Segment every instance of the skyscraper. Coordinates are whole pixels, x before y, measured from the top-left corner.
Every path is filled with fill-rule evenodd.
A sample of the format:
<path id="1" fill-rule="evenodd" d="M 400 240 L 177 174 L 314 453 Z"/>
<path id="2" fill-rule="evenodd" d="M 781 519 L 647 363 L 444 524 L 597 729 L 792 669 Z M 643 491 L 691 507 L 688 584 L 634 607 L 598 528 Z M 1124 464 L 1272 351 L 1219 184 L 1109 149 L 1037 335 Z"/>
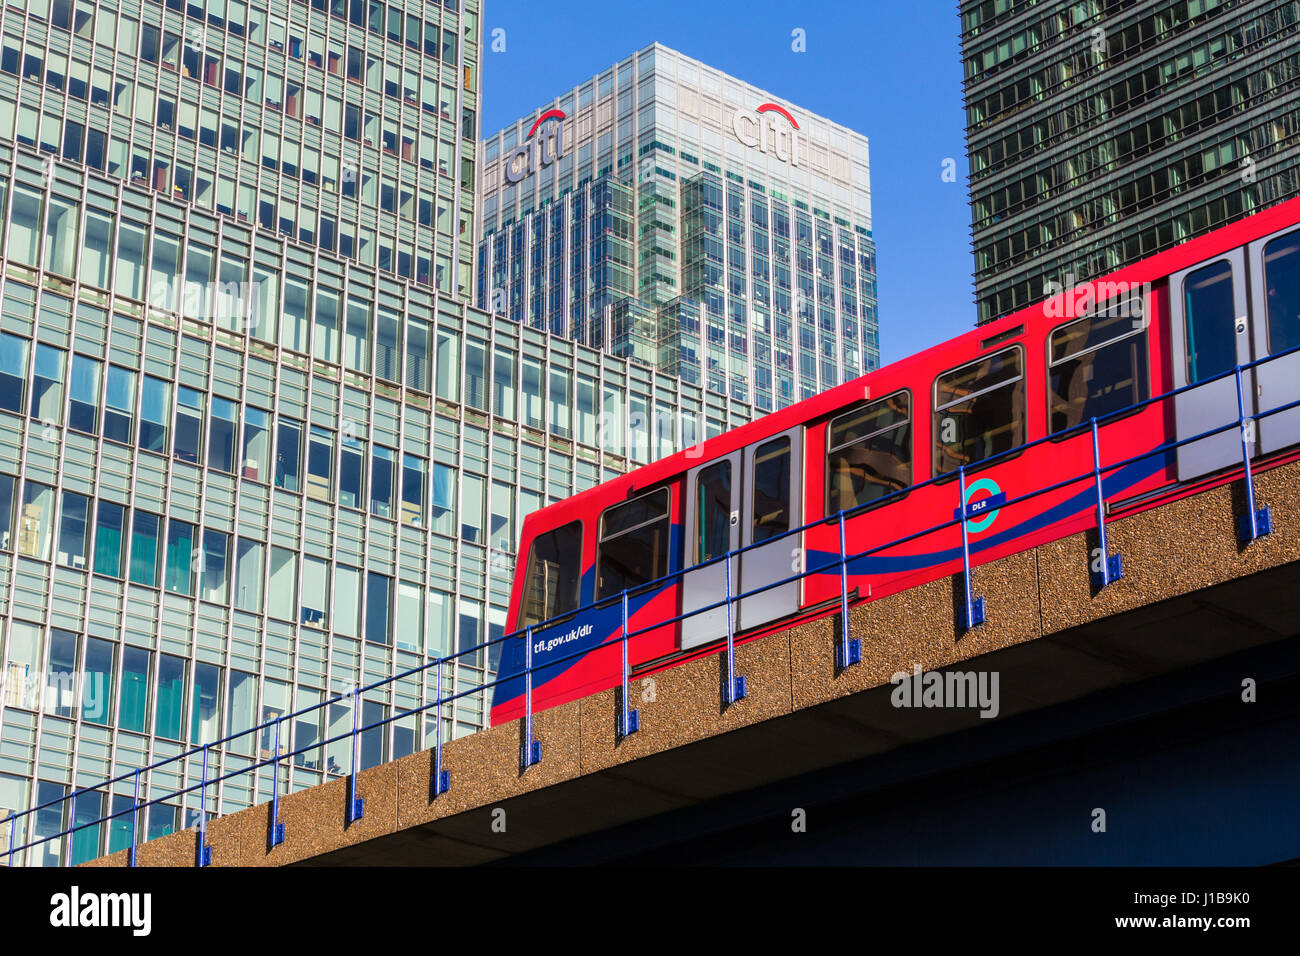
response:
<path id="1" fill-rule="evenodd" d="M 1278 0 L 1052 0 L 966 0 L 960 4 L 978 322 L 987 322 L 1046 297 L 1050 283 L 1068 286 L 1094 278 L 1242 216 L 1300 194 L 1300 4 Z"/>
<path id="2" fill-rule="evenodd" d="M 649 365 L 767 410 L 777 409 L 877 367 L 879 356 L 867 138 L 655 42 L 484 140 L 480 189 L 483 238 L 478 247 L 477 302 L 482 308 Z"/>
<path id="3" fill-rule="evenodd" d="M 308 787 L 347 769 L 346 745 L 318 746 L 351 722 L 351 706 L 324 703 L 352 689 L 445 657 L 445 687 L 466 694 L 444 710 L 443 735 L 480 728 L 494 655 L 471 648 L 503 631 L 517 518 L 531 509 L 750 418 L 749 406 L 631 362 L 469 307 L 480 53 L 478 0 L 379 3 L 366 0 L 37 0 L 0 9 L 0 208 L 4 212 L 0 337 L 0 817 L 286 715 L 280 749 L 297 749 L 287 786 Z M 16 844 L 131 806 L 127 785 L 19 820 Z M 431 745 L 439 729 L 430 713 L 404 717 L 361 736 L 361 761 L 368 765 Z M 85 859 L 126 845 L 127 816 L 28 852 L 28 863 Z M 360 700 L 367 724 L 433 699 L 432 671 Z M 207 810 L 222 813 L 270 798 L 272 780 L 266 768 L 207 788 Z M 275 746 L 269 731 L 210 749 L 206 779 L 252 765 Z M 142 800 L 197 784 L 204 763 L 193 755 L 144 776 Z M 195 823 L 198 792 L 149 808 L 142 837 Z"/>

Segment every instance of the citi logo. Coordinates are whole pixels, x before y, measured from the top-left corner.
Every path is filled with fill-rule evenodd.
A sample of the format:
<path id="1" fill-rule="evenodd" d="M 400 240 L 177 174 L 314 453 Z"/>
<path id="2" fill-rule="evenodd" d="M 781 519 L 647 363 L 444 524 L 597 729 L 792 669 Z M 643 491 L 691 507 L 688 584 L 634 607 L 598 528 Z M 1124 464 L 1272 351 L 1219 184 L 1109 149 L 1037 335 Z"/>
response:
<path id="1" fill-rule="evenodd" d="M 50 925 L 57 928 L 130 928 L 136 937 L 149 936 L 151 931 L 151 893 L 81 893 L 78 886 L 73 885 L 68 893 L 56 893 L 51 898 Z"/>
<path id="2" fill-rule="evenodd" d="M 532 125 L 523 144 L 509 154 L 506 160 L 504 174 L 508 182 L 517 183 L 541 168 L 548 166 L 563 155 L 564 147 L 562 129 L 566 113 L 558 109 L 551 109 L 542 113 Z M 561 121 L 547 126 L 540 136 L 533 138 L 541 126 L 549 120 Z"/>
<path id="3" fill-rule="evenodd" d="M 772 152 L 781 160 L 797 167 L 799 163 L 800 145 L 799 124 L 787 110 L 775 103 L 765 103 L 753 110 L 737 109 L 733 115 L 733 132 L 738 141 L 749 147 L 758 149 L 764 153 Z"/>

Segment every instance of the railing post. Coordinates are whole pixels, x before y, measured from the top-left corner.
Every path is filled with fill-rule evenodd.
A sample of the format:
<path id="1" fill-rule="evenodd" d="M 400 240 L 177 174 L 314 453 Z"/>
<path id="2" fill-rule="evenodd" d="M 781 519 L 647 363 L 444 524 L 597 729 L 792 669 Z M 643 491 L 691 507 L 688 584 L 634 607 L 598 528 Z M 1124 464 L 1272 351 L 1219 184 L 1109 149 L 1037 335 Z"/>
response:
<path id="1" fill-rule="evenodd" d="M 620 736 L 626 738 L 639 729 L 639 711 L 630 707 L 629 654 L 629 604 L 628 591 L 624 589 L 621 596 L 622 612 L 621 664 L 622 682 L 622 701 L 620 727 Z"/>
<path id="2" fill-rule="evenodd" d="M 1091 429 L 1095 487 L 1097 499 L 1097 512 L 1099 535 L 1099 556 L 1092 569 L 1092 582 L 1096 590 L 1101 590 L 1114 581 L 1123 577 L 1122 556 L 1118 553 L 1111 555 L 1108 549 L 1105 502 L 1100 460 L 1098 420 L 1094 415 L 1091 420 Z"/>
<path id="3" fill-rule="evenodd" d="M 734 639 L 735 625 L 733 612 L 731 559 L 733 553 L 729 550 L 724 558 L 725 576 L 727 620 L 726 681 L 726 701 L 729 706 L 746 695 L 745 676 L 736 676 L 735 661 L 735 644 Z"/>
<path id="4" fill-rule="evenodd" d="M 128 860 L 128 866 L 133 868 L 137 866 L 138 823 L 139 801 L 139 790 L 140 770 L 138 769 L 134 772 L 133 787 L 133 803 L 131 815 L 131 841 Z"/>
<path id="5" fill-rule="evenodd" d="M 200 814 L 196 866 L 202 868 L 210 865 L 212 853 L 211 847 L 206 843 L 206 783 L 209 747 L 204 743 L 202 751 L 202 762 L 200 796 Z"/>
<path id="6" fill-rule="evenodd" d="M 842 670 L 861 661 L 861 645 L 859 639 L 851 639 L 848 604 L 847 554 L 845 516 L 842 509 L 838 516 L 839 548 L 841 587 L 841 613 L 842 623 L 840 644 L 837 650 L 836 666 Z"/>
<path id="7" fill-rule="evenodd" d="M 1259 537 L 1272 531 L 1271 511 L 1268 507 L 1256 510 L 1250 455 L 1250 445 L 1254 442 L 1256 421 L 1250 418 L 1248 427 L 1245 412 L 1242 372 L 1241 365 L 1235 367 L 1235 378 L 1239 416 L 1239 424 L 1243 458 L 1244 479 L 1246 494 L 1246 513 L 1239 521 L 1239 532 L 1241 540 L 1247 544 Z"/>
<path id="8" fill-rule="evenodd" d="M 360 702 L 360 687 L 356 687 L 352 693 L 354 702 L 351 741 L 351 770 L 347 822 L 351 824 L 361 819 L 364 815 L 364 799 L 357 797 L 357 742 Z"/>
<path id="9" fill-rule="evenodd" d="M 442 740 L 443 664 L 444 658 L 440 657 L 437 662 L 436 677 L 436 697 L 435 718 L 436 722 L 434 768 L 432 783 L 432 798 L 449 791 L 449 772 L 442 769 Z"/>
<path id="10" fill-rule="evenodd" d="M 270 819 L 269 846 L 273 848 L 283 843 L 285 839 L 285 824 L 279 821 L 279 783 L 280 749 L 281 738 L 280 736 L 281 718 L 277 716 L 275 726 L 274 750 L 273 755 L 273 784 Z"/>
<path id="11" fill-rule="evenodd" d="M 967 510 L 965 476 L 965 465 L 959 467 L 959 507 L 958 511 L 962 543 L 964 602 L 960 624 L 963 632 L 983 623 L 985 619 L 983 597 L 973 597 L 972 590 L 970 553 L 967 520 Z"/>
<path id="12" fill-rule="evenodd" d="M 533 669 L 532 661 L 533 651 L 533 632 L 531 625 L 526 628 L 525 637 L 525 703 L 526 707 L 523 740 L 521 751 L 521 763 L 524 770 L 541 761 L 541 743 L 533 737 L 533 709 L 532 705 Z"/>
<path id="13" fill-rule="evenodd" d="M 68 799 L 70 801 L 68 826 L 66 835 L 67 839 L 67 845 L 64 852 L 65 866 L 72 867 L 72 847 L 75 823 L 76 792 L 75 781 L 72 783 L 73 789 Z"/>

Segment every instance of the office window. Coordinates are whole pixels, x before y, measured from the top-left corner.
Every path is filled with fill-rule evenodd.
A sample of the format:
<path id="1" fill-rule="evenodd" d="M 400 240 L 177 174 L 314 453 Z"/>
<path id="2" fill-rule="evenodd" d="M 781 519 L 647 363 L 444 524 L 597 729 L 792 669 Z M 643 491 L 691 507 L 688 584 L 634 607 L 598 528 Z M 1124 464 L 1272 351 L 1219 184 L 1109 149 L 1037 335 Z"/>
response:
<path id="1" fill-rule="evenodd" d="M 49 560 L 49 556 L 53 517 L 54 491 L 48 486 L 28 481 L 24 483 L 16 551 L 20 554 L 43 560 Z"/>
<path id="2" fill-rule="evenodd" d="M 238 537 L 236 548 L 237 553 L 236 566 L 235 589 L 233 599 L 236 607 L 249 612 L 260 613 L 262 609 L 263 545 L 258 542 Z"/>
<path id="3" fill-rule="evenodd" d="M 72 277 L 74 272 L 81 204 L 69 202 L 54 196 L 49 203 L 49 211 L 46 229 L 45 266 L 47 270 L 63 276 Z M 80 162 L 80 133 L 75 133 L 76 155 L 70 157 Z M 65 132 L 73 133 L 72 127 L 78 124 L 69 123 L 65 125 Z"/>
<path id="4" fill-rule="evenodd" d="M 514 422 L 517 412 L 515 394 L 515 376 L 516 358 L 514 353 L 497 350 L 494 355 L 493 374 L 494 383 L 493 406 L 494 413 Z"/>
<path id="5" fill-rule="evenodd" d="M 244 478 L 260 482 L 266 480 L 268 459 L 269 441 L 270 413 L 253 407 L 245 407 L 242 465 L 241 473 Z"/>
<path id="6" fill-rule="evenodd" d="M 550 374 L 550 427 L 551 433 L 561 437 L 570 437 L 570 378 L 568 372 L 552 368 Z"/>
<path id="7" fill-rule="evenodd" d="M 184 386 L 178 386 L 177 395 L 177 405 L 175 417 L 174 458 L 196 464 L 202 459 L 202 448 L 206 394 Z"/>
<path id="8" fill-rule="evenodd" d="M 112 252 L 113 217 L 87 210 L 80 276 L 82 283 L 102 289 L 108 289 Z"/>
<path id="9" fill-rule="evenodd" d="M 116 294 L 143 301 L 145 298 L 145 249 L 147 244 L 146 231 L 144 226 L 123 220 L 119 224 L 114 289 Z"/>
<path id="10" fill-rule="evenodd" d="M 348 302 L 343 349 L 343 361 L 347 368 L 364 374 L 369 374 L 369 328 L 370 308 L 368 304 L 355 298 L 349 298 Z"/>
<path id="11" fill-rule="evenodd" d="M 215 603 L 225 604 L 228 600 L 229 535 L 223 532 L 208 529 L 204 529 L 202 536 L 203 547 L 201 589 L 200 595 L 203 600 Z"/>
<path id="12" fill-rule="evenodd" d="M 194 666 L 194 686 L 191 727 L 191 744 L 212 743 L 220 737 L 220 670 L 214 665 L 197 662 Z"/>
<path id="13" fill-rule="evenodd" d="M 436 347 L 436 364 L 435 381 L 436 393 L 440 397 L 456 403 L 461 401 L 459 385 L 461 361 L 459 336 L 455 333 L 439 330 L 437 334 Z"/>
<path id="14" fill-rule="evenodd" d="M 21 414 L 24 407 L 23 403 L 27 373 L 27 359 L 28 341 L 8 333 L 0 332 L 0 408 L 12 412 Z"/>
<path id="15" fill-rule="evenodd" d="M 263 699 L 261 712 L 258 722 L 264 725 L 261 735 L 259 758 L 265 760 L 276 755 L 277 732 L 275 722 L 289 710 L 289 684 L 267 678 L 263 682 Z M 290 724 L 282 721 L 279 730 L 279 755 L 293 749 L 290 743 Z"/>
<path id="16" fill-rule="evenodd" d="M 275 485 L 288 491 L 295 492 L 300 491 L 300 485 L 303 423 L 289 418 L 279 417 L 277 423 L 277 439 Z"/>
<path id="17" fill-rule="evenodd" d="M 168 520 L 168 532 L 165 563 L 164 588 L 169 591 L 190 596 L 194 595 L 196 587 L 196 569 L 194 560 L 195 540 L 195 526 L 173 518 Z"/>
<path id="18" fill-rule="evenodd" d="M 375 366 L 374 373 L 377 377 L 393 382 L 401 382 L 401 367 L 400 318 L 397 313 L 382 307 L 377 312 L 375 351 Z"/>
<path id="19" fill-rule="evenodd" d="M 44 708 L 46 713 L 54 716 L 72 718 L 76 703 L 77 679 L 76 659 L 77 636 L 69 632 L 53 628 L 50 637 L 50 651 L 46 677 Z"/>
<path id="20" fill-rule="evenodd" d="M 255 745 L 254 735 L 248 732 L 256 725 L 257 703 L 257 675 L 231 669 L 229 677 L 227 736 L 242 734 L 229 741 L 228 747 L 233 752 L 251 756 Z"/>
<path id="21" fill-rule="evenodd" d="M 513 489 L 509 485 L 494 481 L 492 485 L 491 510 L 489 532 L 489 542 L 491 547 L 499 550 L 514 551 L 514 502 Z"/>
<path id="22" fill-rule="evenodd" d="M 147 733 L 150 678 L 150 654 L 147 650 L 127 645 L 123 652 L 122 676 L 119 700 L 118 729 L 139 733 Z"/>
<path id="23" fill-rule="evenodd" d="M 172 740 L 182 740 L 185 690 L 186 680 L 186 663 L 182 659 L 164 654 L 159 656 L 158 685 L 155 712 L 155 736 Z"/>
<path id="24" fill-rule="evenodd" d="M 160 516 L 138 510 L 134 512 L 132 524 L 130 571 L 129 577 L 132 582 L 153 587 L 157 587 L 158 540 L 160 525 Z"/>
<path id="25" fill-rule="evenodd" d="M 361 586 L 361 570 L 339 564 L 335 569 L 333 593 L 333 617 L 332 628 L 335 633 L 350 637 L 357 637 L 359 633 Z"/>
<path id="26" fill-rule="evenodd" d="M 94 572 L 119 578 L 122 574 L 124 543 L 125 507 L 100 499 L 96 504 Z"/>
<path id="27" fill-rule="evenodd" d="M 487 411 L 486 363 L 486 345 L 468 338 L 465 347 L 465 403 L 475 409 Z"/>
<path id="28" fill-rule="evenodd" d="M 1025 440 L 1025 406 L 1021 348 L 1012 347 L 942 375 L 935 380 L 934 444 L 934 467 L 936 476 L 953 471 L 960 466 L 973 464 L 1023 444 Z"/>
<path id="29" fill-rule="evenodd" d="M 312 425 L 310 431 L 310 436 L 307 457 L 307 496 L 320 500 L 329 501 L 333 499 L 333 466 L 334 432 Z"/>
<path id="30" fill-rule="evenodd" d="M 403 462 L 402 500 L 402 522 L 422 527 L 424 519 L 424 502 L 426 461 L 415 456 L 406 453 Z"/>
<path id="31" fill-rule="evenodd" d="M 295 552 L 281 547 L 272 546 L 270 550 L 270 572 L 268 586 L 267 612 L 269 616 L 281 620 L 291 621 L 295 619 L 297 561 Z"/>
<path id="32" fill-rule="evenodd" d="M 102 363 L 79 354 L 72 357 L 70 382 L 69 425 L 73 429 L 93 435 L 98 433 L 98 422 Z"/>
<path id="33" fill-rule="evenodd" d="M 334 364 L 339 363 L 339 334 L 341 303 L 341 298 L 338 293 L 322 290 L 318 286 L 314 316 L 314 333 L 313 354 L 315 358 Z"/>
<path id="34" fill-rule="evenodd" d="M 401 581 L 398 585 L 398 626 L 396 636 L 396 643 L 399 648 L 417 653 L 423 650 L 423 627 L 424 623 L 423 600 L 423 588 L 417 584 Z"/>
<path id="35" fill-rule="evenodd" d="M 115 645 L 110 641 L 87 637 L 83 670 L 82 709 L 81 715 L 84 722 L 105 725 L 110 724 L 111 704 L 114 693 L 114 671 Z"/>
<path id="36" fill-rule="evenodd" d="M 523 425 L 540 430 L 543 426 L 542 381 L 542 368 L 540 360 L 524 357 L 521 362 L 522 372 L 521 390 L 524 410 Z"/>
<path id="37" fill-rule="evenodd" d="M 86 547 L 89 501 L 87 497 L 66 490 L 62 496 L 59 536 L 57 552 L 57 563 L 63 566 L 86 569 Z"/>
<path id="38" fill-rule="evenodd" d="M 134 417 L 136 372 L 110 364 L 108 371 L 106 397 L 106 407 L 104 417 L 104 438 L 124 444 L 132 444 L 134 440 Z"/>
<path id="39" fill-rule="evenodd" d="M 298 715 L 294 720 L 293 750 L 297 751 L 294 757 L 294 764 L 307 769 L 320 770 L 322 757 L 320 749 L 310 749 L 322 739 L 323 710 L 320 691 L 307 688 L 299 687 L 296 693 L 294 709 Z"/>
<path id="40" fill-rule="evenodd" d="M 393 518 L 395 486 L 395 451 L 375 444 L 372 454 L 370 499 L 371 503 L 370 510 L 372 515 L 387 518 Z"/>
<path id="41" fill-rule="evenodd" d="M 831 421 L 828 431 L 827 446 L 828 514 L 867 503 L 907 487 L 911 482 L 911 448 L 910 395 L 906 392 L 899 393 L 853 410 Z"/>
<path id="42" fill-rule="evenodd" d="M 236 403 L 213 395 L 208 457 L 208 468 L 232 474 L 235 470 L 235 451 L 237 446 L 238 416 L 238 407 Z"/>
<path id="43" fill-rule="evenodd" d="M 301 614 L 300 620 L 302 624 L 323 629 L 327 628 L 328 590 L 327 584 L 328 570 L 327 564 L 320 559 L 309 555 L 302 555 L 302 575 L 300 600 Z"/>
<path id="44" fill-rule="evenodd" d="M 392 582 L 390 577 L 374 572 L 369 572 L 367 577 L 366 618 L 365 638 L 368 642 L 387 645 L 391 644 L 391 613 L 390 609 Z"/>
<path id="45" fill-rule="evenodd" d="M 483 531 L 484 481 L 482 477 L 462 472 L 461 487 L 461 540 L 474 543 L 482 543 Z"/>
<path id="46" fill-rule="evenodd" d="M 39 265 L 39 242 L 42 219 L 43 194 L 15 183 L 12 190 L 8 231 L 8 255 L 11 260 L 35 267 Z"/>
<path id="47" fill-rule="evenodd" d="M 0 473 L 0 550 L 9 550 L 12 546 L 11 534 L 12 530 L 14 501 L 15 477 L 7 474 Z"/>
<path id="48" fill-rule="evenodd" d="M 171 383 L 148 376 L 143 377 L 141 393 L 140 448 L 162 454 L 167 454 L 168 429 Z"/>
<path id="49" fill-rule="evenodd" d="M 449 536 L 454 536 L 454 520 L 456 501 L 456 468 L 434 462 L 433 470 L 431 513 L 433 531 Z"/>
<path id="50" fill-rule="evenodd" d="M 306 282 L 286 276 L 284 280 L 284 295 L 280 343 L 282 347 L 301 352 L 307 352 L 307 337 L 308 287 Z"/>
<path id="51" fill-rule="evenodd" d="M 34 372 L 30 407 L 29 412 L 32 417 L 46 423 L 57 423 L 62 421 L 62 407 L 64 364 L 65 353 L 61 350 L 39 343 L 35 347 Z"/>
<path id="52" fill-rule="evenodd" d="M 343 506 L 359 509 L 363 507 L 366 452 L 366 443 L 345 432 L 341 437 L 339 473 L 339 503 Z"/>

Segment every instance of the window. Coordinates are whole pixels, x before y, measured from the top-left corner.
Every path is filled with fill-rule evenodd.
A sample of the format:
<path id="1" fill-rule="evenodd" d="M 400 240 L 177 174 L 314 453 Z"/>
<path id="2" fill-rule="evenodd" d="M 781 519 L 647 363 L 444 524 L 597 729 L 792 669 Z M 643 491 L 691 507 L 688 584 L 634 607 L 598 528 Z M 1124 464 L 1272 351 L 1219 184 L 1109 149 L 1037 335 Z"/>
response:
<path id="1" fill-rule="evenodd" d="M 908 487 L 912 479 L 912 431 L 910 419 L 910 393 L 899 392 L 882 400 L 857 408 L 831 421 L 827 433 L 828 460 L 827 471 L 827 513 L 831 514 L 871 502 Z"/>
<path id="2" fill-rule="evenodd" d="M 145 375 L 142 384 L 141 420 L 140 429 L 140 448 L 161 454 L 167 453 L 169 411 L 171 386 L 168 382 Z"/>
<path id="3" fill-rule="evenodd" d="M 327 584 L 328 568 L 323 560 L 305 554 L 302 558 L 301 615 L 300 619 L 302 624 L 323 629 L 327 627 L 328 589 Z"/>
<path id="4" fill-rule="evenodd" d="M 519 627 L 535 625 L 578 609 L 582 551 L 582 522 L 575 521 L 560 528 L 537 536 L 530 547 Z M 440 633 L 435 625 L 433 633 Z"/>
<path id="5" fill-rule="evenodd" d="M 214 396 L 212 400 L 212 412 L 209 442 L 208 467 L 222 472 L 233 473 L 235 469 L 235 459 L 236 439 L 238 428 L 238 406 L 233 402 L 226 399 Z"/>
<path id="6" fill-rule="evenodd" d="M 361 580 L 362 576 L 360 569 L 336 564 L 333 586 L 333 615 L 332 628 L 335 633 L 350 637 L 357 637 L 360 632 Z"/>
<path id="7" fill-rule="evenodd" d="M 35 348 L 35 365 L 29 415 L 43 422 L 60 422 L 62 418 L 62 398 L 63 392 L 64 352 L 46 345 L 38 343 Z"/>
<path id="8" fill-rule="evenodd" d="M 1236 365 L 1235 312 L 1232 267 L 1228 260 L 1221 260 L 1186 276 L 1183 284 L 1186 345 L 1187 381 L 1191 384 L 1205 380 L 1232 369 Z"/>
<path id="9" fill-rule="evenodd" d="M 1128 307 L 1112 309 L 1113 314 L 1092 316 L 1068 324 L 1052 332 L 1049 345 L 1049 432 L 1058 433 L 1140 402 L 1147 397 L 1147 336 L 1142 323 L 1133 319 Z"/>
<path id="10" fill-rule="evenodd" d="M 110 365 L 108 371 L 106 405 L 104 420 L 104 438 L 124 444 L 131 444 L 134 439 L 135 372 L 116 366 Z"/>
<path id="11" fill-rule="evenodd" d="M 759 447 L 755 453 L 753 483 L 753 514 L 752 543 L 756 544 L 787 532 L 790 527 L 791 463 L 790 441 L 788 437 L 782 437 Z"/>
<path id="12" fill-rule="evenodd" d="M 8 550 L 12 547 L 11 535 L 12 529 L 15 480 L 14 476 L 0 473 L 0 550 Z"/>
<path id="13" fill-rule="evenodd" d="M 659 489 L 608 509 L 602 514 L 597 559 L 595 601 L 665 576 L 668 570 L 669 496 L 668 489 Z"/>
<path id="14" fill-rule="evenodd" d="M 16 551 L 20 554 L 48 561 L 53 517 L 54 490 L 47 486 L 28 481 L 24 483 Z"/>
<path id="15" fill-rule="evenodd" d="M 8 333 L 0 333 L 0 408 L 20 415 L 24 406 L 23 402 L 27 372 L 27 357 L 28 341 Z"/>
<path id="16" fill-rule="evenodd" d="M 350 369 L 363 373 L 369 373 L 369 306 L 364 302 L 350 297 L 348 303 L 343 348 L 343 357 L 345 365 Z"/>
<path id="17" fill-rule="evenodd" d="M 150 677 L 150 652 L 127 645 L 123 652 L 122 676 L 119 700 L 118 727 L 122 730 L 143 734 L 147 732 Z"/>
<path id="18" fill-rule="evenodd" d="M 81 715 L 84 722 L 103 725 L 110 724 L 111 703 L 114 693 L 114 667 L 115 645 L 108 641 L 95 638 L 87 638 L 83 671 L 82 711 Z"/>
<path id="19" fill-rule="evenodd" d="M 358 509 L 363 508 L 364 496 L 364 483 L 366 454 L 365 443 L 345 432 L 341 437 L 339 476 L 340 505 Z"/>
<path id="20" fill-rule="evenodd" d="M 489 532 L 489 542 L 491 547 L 504 551 L 514 551 L 514 510 L 513 491 L 510 485 L 493 481 L 491 493 L 491 510 Z"/>
<path id="21" fill-rule="evenodd" d="M 219 738 L 220 716 L 220 670 L 214 665 L 197 662 L 194 666 L 194 686 L 191 727 L 191 743 L 196 744 L 212 743 Z"/>
<path id="22" fill-rule="evenodd" d="M 76 703 L 77 677 L 76 664 L 77 638 L 74 634 L 53 628 L 50 639 L 50 652 L 47 670 L 44 706 L 46 713 L 59 717 L 72 718 Z"/>
<path id="23" fill-rule="evenodd" d="M 370 511 L 372 515 L 385 518 L 393 518 L 395 486 L 395 451 L 376 444 L 373 448 L 372 459 L 370 497 Z"/>
<path id="24" fill-rule="evenodd" d="M 402 500 L 402 522 L 422 527 L 424 512 L 425 472 L 426 464 L 424 460 L 405 453 L 403 465 Z"/>
<path id="25" fill-rule="evenodd" d="M 157 587 L 158 540 L 160 524 L 159 515 L 137 510 L 133 515 L 130 558 L 130 580 L 134 583 Z"/>
<path id="26" fill-rule="evenodd" d="M 434 531 L 450 536 L 454 534 L 453 521 L 455 508 L 456 480 L 456 469 L 436 462 L 433 465 L 432 500 L 431 504 L 432 526 Z"/>
<path id="27" fill-rule="evenodd" d="M 242 476 L 247 479 L 265 482 L 268 460 L 270 415 L 268 411 L 246 406 L 244 418 L 244 431 L 242 465 Z"/>
<path id="28" fill-rule="evenodd" d="M 333 433 L 315 425 L 311 426 L 307 460 L 307 496 L 328 502 L 333 496 Z"/>
<path id="29" fill-rule="evenodd" d="M 1268 327 L 1268 339 L 1270 354 L 1280 353 L 1300 346 L 1300 231 L 1294 231 L 1267 243 L 1263 253 L 1263 271 Z"/>
<path id="30" fill-rule="evenodd" d="M 205 393 L 183 386 L 178 386 L 175 420 L 174 457 L 197 465 L 202 457 L 202 446 L 204 419 Z"/>
<path id="31" fill-rule="evenodd" d="M 270 569 L 267 612 L 271 617 L 281 620 L 291 621 L 295 619 L 296 583 L 297 566 L 296 553 L 288 549 L 272 546 L 270 550 Z"/>
<path id="32" fill-rule="evenodd" d="M 227 603 L 228 595 L 229 535 L 223 532 L 205 529 L 202 536 L 203 548 L 200 595 L 203 600 L 221 604 Z"/>
<path id="33" fill-rule="evenodd" d="M 249 612 L 260 613 L 262 609 L 263 555 L 263 544 L 239 537 L 237 544 L 236 576 L 234 584 L 235 588 L 233 600 L 236 607 Z"/>
<path id="34" fill-rule="evenodd" d="M 95 573 L 119 578 L 122 574 L 124 541 L 125 507 L 101 499 L 96 504 L 94 569 Z"/>
<path id="35" fill-rule="evenodd" d="M 973 464 L 1023 444 L 1025 440 L 1024 391 L 1021 349 L 1017 346 L 985 357 L 975 362 L 939 376 L 935 383 L 934 433 L 935 437 L 934 469 L 936 475 L 954 471 L 960 466 Z"/>
<path id="36" fill-rule="evenodd" d="M 228 746 L 233 752 L 251 756 L 255 743 L 254 735 L 248 732 L 256 725 L 257 691 L 257 679 L 256 675 L 231 669 L 229 679 L 227 735 L 233 737 Z"/>
<path id="37" fill-rule="evenodd" d="M 387 645 L 391 643 L 391 616 L 390 611 L 392 584 L 392 578 L 375 572 L 368 572 L 367 579 L 366 609 L 365 616 L 365 640 L 372 643 Z"/>
<path id="38" fill-rule="evenodd" d="M 194 559 L 195 541 L 195 526 L 173 518 L 168 520 L 168 528 L 164 580 L 164 589 L 189 596 L 195 595 L 197 572 Z"/>
<path id="39" fill-rule="evenodd" d="M 302 422 L 282 417 L 277 422 L 277 436 L 275 486 L 295 493 L 300 491 L 301 457 L 302 449 Z"/>
<path id="40" fill-rule="evenodd" d="M 182 739 L 182 721 L 183 717 L 186 679 L 185 663 L 182 659 L 163 654 L 159 657 L 158 686 L 155 710 L 155 736 L 173 740 Z"/>
<path id="41" fill-rule="evenodd" d="M 93 435 L 98 433 L 98 424 L 100 389 L 102 366 L 100 362 L 82 355 L 74 355 L 72 359 L 70 389 L 69 416 L 68 424 L 73 429 Z"/>
<path id="42" fill-rule="evenodd" d="M 702 470 L 698 478 L 698 534 L 695 546 L 695 563 L 703 563 L 723 555 L 731 550 L 730 537 L 730 524 L 732 509 L 732 461 L 722 460 Z"/>
<path id="43" fill-rule="evenodd" d="M 86 543 L 88 524 L 89 498 L 69 491 L 65 491 L 62 496 L 59 537 L 57 552 L 57 560 L 60 565 L 84 570 L 86 566 Z"/>

